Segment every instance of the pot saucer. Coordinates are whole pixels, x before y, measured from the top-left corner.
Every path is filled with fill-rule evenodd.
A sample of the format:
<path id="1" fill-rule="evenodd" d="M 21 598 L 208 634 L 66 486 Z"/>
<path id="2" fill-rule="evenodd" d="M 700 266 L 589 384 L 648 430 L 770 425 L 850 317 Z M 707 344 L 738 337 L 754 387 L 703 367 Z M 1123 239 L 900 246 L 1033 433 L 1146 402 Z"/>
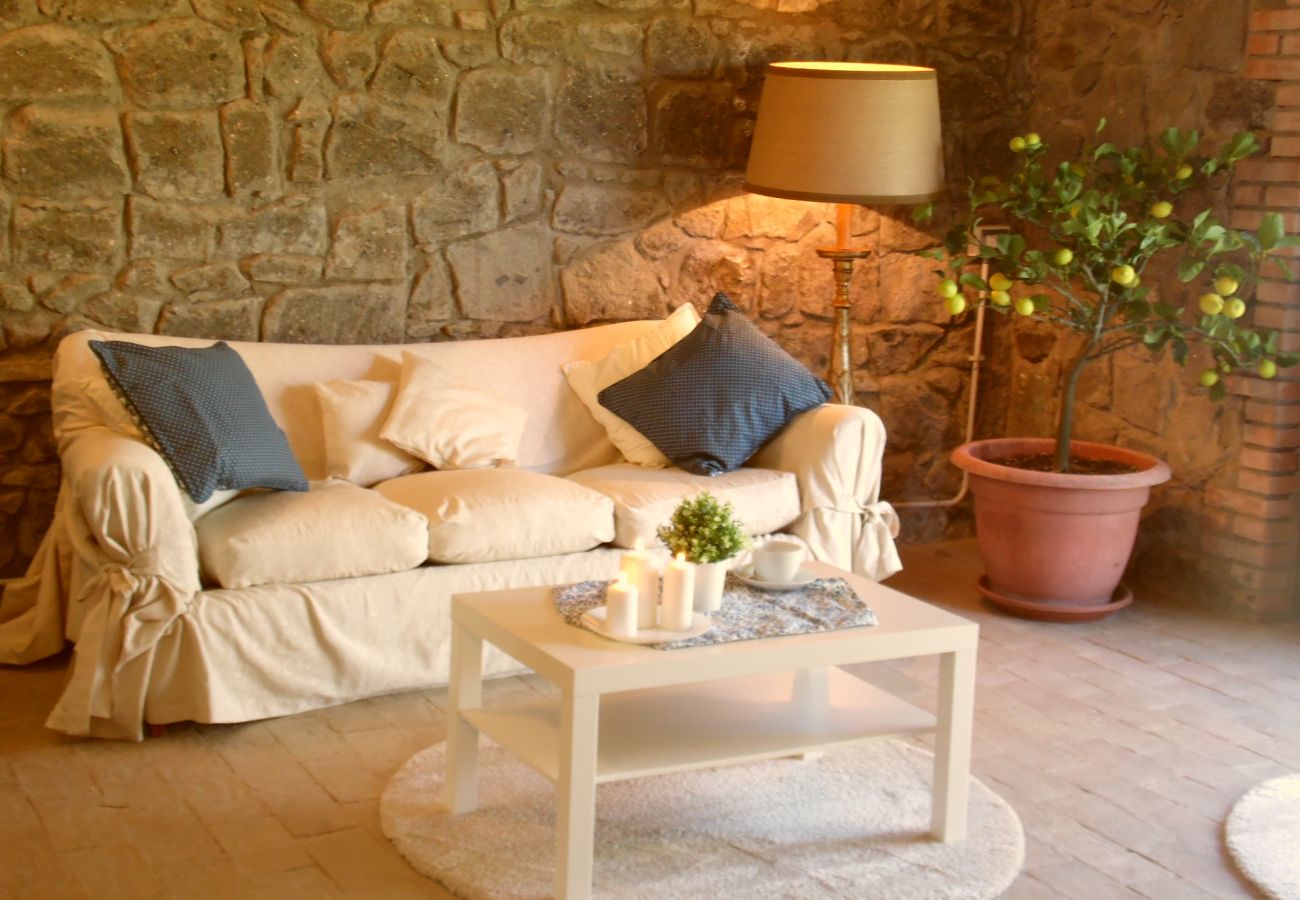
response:
<path id="1" fill-rule="evenodd" d="M 1102 604 L 1068 604 L 1032 602 L 1002 595 L 991 588 L 986 574 L 978 578 L 978 591 L 990 604 L 1018 617 L 1042 621 L 1059 622 L 1085 622 L 1103 618 L 1130 605 L 1134 595 L 1124 584 L 1119 585 L 1112 596 L 1111 602 Z"/>

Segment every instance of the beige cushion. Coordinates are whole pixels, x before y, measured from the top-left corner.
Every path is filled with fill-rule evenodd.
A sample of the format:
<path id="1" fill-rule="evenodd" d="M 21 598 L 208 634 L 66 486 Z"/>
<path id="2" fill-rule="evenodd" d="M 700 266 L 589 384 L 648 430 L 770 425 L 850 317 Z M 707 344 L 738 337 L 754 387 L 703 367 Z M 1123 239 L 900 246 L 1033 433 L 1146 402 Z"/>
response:
<path id="1" fill-rule="evenodd" d="M 382 438 L 439 469 L 466 469 L 515 465 L 527 415 L 525 409 L 491 392 L 460 381 L 452 372 L 437 363 L 410 353 L 403 353 L 401 384 L 392 411 L 381 430 Z"/>
<path id="2" fill-rule="evenodd" d="M 651 442 L 624 420 L 601 405 L 597 397 L 601 390 L 640 370 L 691 332 L 701 319 L 692 304 L 685 304 L 641 336 L 617 347 L 603 358 L 595 361 L 578 361 L 564 365 L 563 370 L 568 383 L 597 421 L 605 428 L 610 440 L 628 461 L 639 465 L 659 467 L 669 466 L 669 461 Z"/>
<path id="3" fill-rule="evenodd" d="M 397 387 L 390 382 L 341 379 L 313 385 L 321 408 L 326 475 L 366 486 L 416 471 L 423 467 L 421 461 L 381 438 L 380 429 L 390 414 Z"/>
<path id="4" fill-rule="evenodd" d="M 435 562 L 466 563 L 528 558 L 584 551 L 610 540 L 614 536 L 613 504 L 606 496 L 560 478 L 522 470 L 498 469 L 419 473 L 384 482 L 374 488 L 388 498 L 422 513 L 429 521 L 428 557 Z"/>
<path id="5" fill-rule="evenodd" d="M 730 502 L 746 533 L 751 535 L 772 533 L 793 522 L 801 514 L 797 480 L 792 473 L 767 469 L 743 468 L 714 477 L 694 475 L 676 468 L 655 470 L 624 463 L 573 473 L 568 479 L 606 495 L 614 501 L 616 531 L 613 543 L 622 547 L 633 547 L 639 537 L 648 546 L 655 546 L 657 527 L 668 523 L 675 508 L 682 500 L 706 491 L 721 501 Z"/>
<path id="6" fill-rule="evenodd" d="M 309 492 L 262 492 L 245 495 L 208 514 L 196 523 L 201 564 L 206 577 L 226 588 L 242 588 L 261 584 L 310 582 L 387 573 L 411 569 L 423 563 L 427 556 L 427 522 L 418 512 L 391 502 L 376 492 L 339 480 L 312 483 Z"/>

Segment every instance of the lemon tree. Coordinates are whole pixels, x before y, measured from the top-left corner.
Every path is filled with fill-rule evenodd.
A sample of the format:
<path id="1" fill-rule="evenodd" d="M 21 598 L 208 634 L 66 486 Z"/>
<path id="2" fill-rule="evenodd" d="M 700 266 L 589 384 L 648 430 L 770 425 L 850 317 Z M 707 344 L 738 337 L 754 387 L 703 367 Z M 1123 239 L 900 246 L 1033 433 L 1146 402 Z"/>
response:
<path id="1" fill-rule="evenodd" d="M 1281 214 L 1265 213 L 1256 231 L 1228 228 L 1208 209 L 1195 209 L 1187 195 L 1230 172 L 1236 163 L 1261 149 L 1253 135 L 1242 131 L 1211 155 L 1201 154 L 1199 132 L 1168 128 L 1151 143 L 1123 149 L 1101 139 L 1104 119 L 1096 128 L 1097 141 L 1078 158 L 1049 162 L 1049 146 L 1036 133 L 1013 139 L 1008 146 L 1015 160 L 1012 175 L 974 178 L 968 187 L 969 215 L 948 233 L 943 246 L 919 252 L 947 264 L 935 269 L 948 310 L 962 315 L 968 304 L 955 304 L 951 285 L 998 313 L 1032 318 L 1074 332 L 1076 347 L 1059 389 L 1056 470 L 1068 472 L 1076 389 L 1088 364 L 1126 348 L 1144 346 L 1154 353 L 1169 352 L 1180 365 L 1187 361 L 1190 341 L 1201 341 L 1213 355 L 1214 363 L 1198 380 L 1215 400 L 1227 395 L 1222 375 L 1245 370 L 1268 379 L 1300 358 L 1279 351 L 1277 334 L 1241 324 L 1262 270 L 1272 277 L 1292 278 L 1281 250 L 1300 245 L 1300 238 L 1285 234 Z M 1162 290 L 1143 281 L 1143 274 L 1155 259 L 1175 259 L 1182 290 Z M 1005 224 L 1011 229 L 985 244 L 976 239 L 976 228 L 984 222 Z M 978 273 L 986 263 L 990 274 L 987 281 Z"/>

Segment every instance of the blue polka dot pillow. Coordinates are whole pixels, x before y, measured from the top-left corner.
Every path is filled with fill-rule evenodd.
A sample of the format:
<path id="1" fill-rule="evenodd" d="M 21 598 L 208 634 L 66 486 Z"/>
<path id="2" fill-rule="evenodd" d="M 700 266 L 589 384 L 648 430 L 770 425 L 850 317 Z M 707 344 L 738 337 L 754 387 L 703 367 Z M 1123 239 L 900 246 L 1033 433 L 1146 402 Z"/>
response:
<path id="1" fill-rule="evenodd" d="M 167 461 L 182 488 L 197 504 L 208 500 L 215 490 L 263 487 L 289 491 L 307 491 L 308 483 L 281 430 L 273 420 L 253 376 L 237 352 L 221 341 L 208 348 L 154 347 L 120 341 L 90 341 L 89 346 L 96 353 L 108 379 L 152 445 Z"/>
<path id="2" fill-rule="evenodd" d="M 738 468 L 794 417 L 831 399 L 832 390 L 762 332 L 724 293 L 717 293 L 706 315 L 690 334 L 640 370 L 599 392 L 599 402 L 650 440 L 672 463 L 691 473 L 714 476 Z"/>

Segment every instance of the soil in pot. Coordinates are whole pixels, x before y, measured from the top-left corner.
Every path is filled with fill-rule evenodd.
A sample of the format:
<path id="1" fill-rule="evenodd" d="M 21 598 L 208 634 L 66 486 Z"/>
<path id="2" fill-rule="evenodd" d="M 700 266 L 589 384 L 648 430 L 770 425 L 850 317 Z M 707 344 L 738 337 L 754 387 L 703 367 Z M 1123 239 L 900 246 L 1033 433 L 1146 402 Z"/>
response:
<path id="1" fill-rule="evenodd" d="M 1140 471 L 1137 466 L 1118 460 L 1070 455 L 1070 474 L 1089 475 L 1103 475 L 1126 474 Z M 1055 454 L 1015 454 L 999 458 L 994 461 L 1001 465 L 1030 471 L 1051 472 L 1055 470 Z"/>

